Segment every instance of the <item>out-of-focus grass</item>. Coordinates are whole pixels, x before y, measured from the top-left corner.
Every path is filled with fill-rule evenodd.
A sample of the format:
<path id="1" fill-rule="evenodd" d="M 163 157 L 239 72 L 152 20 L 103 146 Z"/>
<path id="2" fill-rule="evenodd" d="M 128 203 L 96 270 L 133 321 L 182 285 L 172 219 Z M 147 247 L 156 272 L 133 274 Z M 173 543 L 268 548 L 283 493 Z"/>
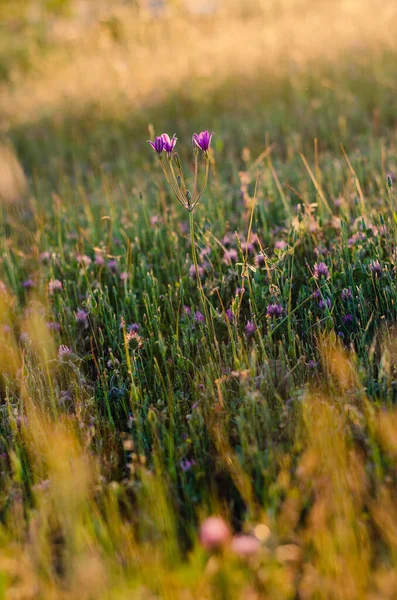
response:
<path id="1" fill-rule="evenodd" d="M 0 380 L 0 598 L 258 598 L 394 599 L 397 595 L 396 439 L 396 206 L 394 175 L 397 164 L 394 103 L 396 74 L 395 2 L 219 1 L 217 12 L 198 15 L 174 1 L 160 17 L 147 12 L 142 3 L 33 2 L 1 4 L 0 17 L 6 34 L 0 47 L 1 110 L 0 185 L 1 209 Z M 188 160 L 193 130 L 214 129 L 210 183 L 196 215 L 197 243 L 205 293 L 212 305 L 216 345 L 202 323 L 186 231 L 187 217 L 167 190 L 146 139 L 154 133 L 177 131 L 181 159 Z M 254 553 L 237 551 L 236 537 L 211 554 L 198 542 L 199 523 L 210 514 L 221 514 L 233 532 L 249 534 L 257 542 Z M 247 248 L 251 270 L 240 305 L 242 247 Z M 325 262 L 330 276 L 316 278 L 315 263 Z M 281 305 L 281 317 L 270 317 L 268 305 Z M 253 209 L 253 237 L 246 240 Z"/>

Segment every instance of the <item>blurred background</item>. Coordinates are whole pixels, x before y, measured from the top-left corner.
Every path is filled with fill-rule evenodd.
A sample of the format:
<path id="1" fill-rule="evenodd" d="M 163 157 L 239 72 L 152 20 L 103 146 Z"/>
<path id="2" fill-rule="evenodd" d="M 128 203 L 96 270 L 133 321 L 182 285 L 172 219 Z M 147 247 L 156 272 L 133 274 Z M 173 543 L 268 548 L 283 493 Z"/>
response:
<path id="1" fill-rule="evenodd" d="M 28 173 L 53 181 L 77 168 L 86 170 L 99 163 L 116 172 L 139 162 L 141 152 L 147 153 L 148 124 L 153 124 L 156 130 L 190 136 L 193 130 L 209 128 L 216 131 L 216 149 L 220 158 L 233 148 L 248 146 L 259 153 L 267 143 L 278 142 L 274 154 L 286 158 L 295 150 L 311 151 L 315 136 L 323 148 L 339 148 L 340 142 L 356 146 L 360 137 L 368 134 L 389 135 L 396 122 L 395 100 L 397 73 L 395 25 L 397 6 L 393 0 L 337 0 L 330 2 L 321 0 L 106 0 L 1 0 L 0 5 L 0 131 L 12 142 Z"/>

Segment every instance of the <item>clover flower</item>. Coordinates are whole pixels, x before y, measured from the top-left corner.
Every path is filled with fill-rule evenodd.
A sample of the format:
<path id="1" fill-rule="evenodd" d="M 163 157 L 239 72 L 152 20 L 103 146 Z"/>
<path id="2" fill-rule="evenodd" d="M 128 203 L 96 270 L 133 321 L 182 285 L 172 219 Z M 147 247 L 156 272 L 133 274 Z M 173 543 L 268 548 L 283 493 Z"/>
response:
<path id="1" fill-rule="evenodd" d="M 327 266 L 324 262 L 318 262 L 320 263 L 315 263 L 313 271 L 313 276 L 314 274 L 315 279 L 320 280 L 323 276 L 326 280 L 327 279 L 329 278 L 330 274 L 329 270 Z"/>
<path id="2" fill-rule="evenodd" d="M 284 310 L 281 304 L 273 303 L 272 304 L 268 304 L 267 309 L 266 315 L 271 318 L 273 317 L 278 318 L 282 316 Z"/>

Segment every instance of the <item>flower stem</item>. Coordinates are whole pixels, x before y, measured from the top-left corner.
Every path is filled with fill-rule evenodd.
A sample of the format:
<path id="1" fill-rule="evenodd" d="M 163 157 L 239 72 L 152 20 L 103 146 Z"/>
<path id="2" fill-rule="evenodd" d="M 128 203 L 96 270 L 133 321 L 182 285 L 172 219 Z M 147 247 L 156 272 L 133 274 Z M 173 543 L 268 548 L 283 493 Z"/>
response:
<path id="1" fill-rule="evenodd" d="M 199 292 L 206 325 L 208 329 L 211 329 L 215 346 L 218 347 L 215 331 L 212 319 L 212 316 L 210 316 L 207 305 L 207 299 L 204 292 L 202 285 L 201 280 L 199 273 L 199 268 L 195 244 L 194 217 L 194 212 L 192 209 L 189 213 L 190 234 L 191 240 L 192 257 L 195 268 L 196 275 L 197 285 Z"/>

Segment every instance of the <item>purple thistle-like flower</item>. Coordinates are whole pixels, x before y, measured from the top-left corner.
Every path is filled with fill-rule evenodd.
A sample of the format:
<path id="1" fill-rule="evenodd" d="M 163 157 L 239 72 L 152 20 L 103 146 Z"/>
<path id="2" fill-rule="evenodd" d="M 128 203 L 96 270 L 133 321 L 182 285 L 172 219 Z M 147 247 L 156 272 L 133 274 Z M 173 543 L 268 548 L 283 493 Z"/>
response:
<path id="1" fill-rule="evenodd" d="M 25 289 L 29 289 L 34 287 L 34 281 L 30 278 L 25 281 L 24 281 L 22 285 Z"/>
<path id="2" fill-rule="evenodd" d="M 313 359 L 312 359 L 308 361 L 307 366 L 309 369 L 313 369 L 316 368 L 317 364 Z"/>
<path id="3" fill-rule="evenodd" d="M 207 153 L 210 146 L 212 137 L 214 134 L 212 131 L 211 135 L 207 129 L 206 131 L 202 132 L 199 134 L 194 133 L 193 136 L 193 145 L 195 145 L 201 150 L 206 153 Z"/>
<path id="4" fill-rule="evenodd" d="M 352 299 L 353 295 L 351 289 L 349 288 L 344 288 L 341 293 L 341 297 L 342 301 L 346 302 Z"/>
<path id="5" fill-rule="evenodd" d="M 319 280 L 322 276 L 326 279 L 328 279 L 330 275 L 330 274 L 329 270 L 327 266 L 324 262 L 318 262 L 320 263 L 315 263 L 313 271 L 314 277 Z"/>
<path id="6" fill-rule="evenodd" d="M 161 136 L 162 139 L 164 144 L 163 148 L 166 153 L 167 153 L 169 159 L 170 157 L 171 159 L 171 155 L 175 147 L 177 140 L 175 133 L 171 139 L 168 135 L 169 134 L 163 133 Z"/>
<path id="7" fill-rule="evenodd" d="M 63 285 L 61 281 L 56 279 L 51 279 L 48 286 L 49 294 L 52 295 L 57 292 L 62 290 L 63 289 Z"/>
<path id="8" fill-rule="evenodd" d="M 140 325 L 137 323 L 132 323 L 127 326 L 127 332 L 130 333 L 137 333 L 140 329 Z"/>
<path id="9" fill-rule="evenodd" d="M 204 323 L 205 319 L 204 315 L 199 311 L 195 311 L 194 316 L 194 321 L 197 323 Z"/>
<path id="10" fill-rule="evenodd" d="M 183 458 L 180 462 L 180 467 L 184 473 L 190 470 L 196 463 L 194 460 L 184 459 Z"/>
<path id="11" fill-rule="evenodd" d="M 160 157 L 165 145 L 164 140 L 162 136 L 157 136 L 153 142 L 149 140 L 148 141 L 148 142 L 156 152 Z"/>
<path id="12" fill-rule="evenodd" d="M 196 265 L 192 264 L 189 269 L 189 276 L 194 279 L 196 279 L 196 271 L 195 266 Z M 199 265 L 198 268 L 198 272 L 200 279 L 204 276 L 205 272 L 205 268 L 203 266 Z"/>
<path id="13" fill-rule="evenodd" d="M 226 250 L 224 254 L 223 261 L 227 264 L 236 263 L 238 258 L 238 254 L 236 250 L 233 248 Z"/>
<path id="14" fill-rule="evenodd" d="M 273 303 L 272 304 L 268 304 L 267 309 L 266 315 L 271 318 L 274 317 L 279 319 L 282 315 L 284 310 L 281 304 Z"/>
<path id="15" fill-rule="evenodd" d="M 245 333 L 247 337 L 251 337 L 255 332 L 257 328 L 256 327 L 255 323 L 254 323 L 251 321 L 247 321 L 245 328 Z"/>
<path id="16" fill-rule="evenodd" d="M 234 314 L 232 310 L 230 308 L 225 311 L 226 317 L 229 322 L 233 322 L 234 320 Z"/>
<path id="17" fill-rule="evenodd" d="M 380 277 L 382 274 L 382 267 L 378 260 L 374 260 L 376 261 L 371 261 L 369 265 L 369 268 L 373 276 L 374 275 L 376 277 Z"/>
<path id="18" fill-rule="evenodd" d="M 65 345 L 60 345 L 58 351 L 58 360 L 62 362 L 67 360 L 71 358 L 73 352 L 71 348 Z"/>
<path id="19" fill-rule="evenodd" d="M 80 309 L 75 313 L 76 323 L 79 325 L 85 328 L 88 326 L 88 314 L 85 310 L 81 309 Z"/>
<path id="20" fill-rule="evenodd" d="M 320 309 L 324 309 L 326 308 L 330 309 L 332 305 L 330 298 L 324 298 L 326 299 L 321 299 L 319 303 L 319 307 Z"/>
<path id="21" fill-rule="evenodd" d="M 342 317 L 342 320 L 345 326 L 353 324 L 354 320 L 353 316 L 351 314 L 347 314 Z"/>
<path id="22" fill-rule="evenodd" d="M 279 240 L 275 242 L 274 248 L 277 250 L 283 250 L 287 247 L 287 243 L 283 240 Z"/>
<path id="23" fill-rule="evenodd" d="M 118 264 L 116 260 L 112 259 L 108 261 L 107 266 L 107 267 L 111 273 L 116 274 L 118 271 Z"/>

